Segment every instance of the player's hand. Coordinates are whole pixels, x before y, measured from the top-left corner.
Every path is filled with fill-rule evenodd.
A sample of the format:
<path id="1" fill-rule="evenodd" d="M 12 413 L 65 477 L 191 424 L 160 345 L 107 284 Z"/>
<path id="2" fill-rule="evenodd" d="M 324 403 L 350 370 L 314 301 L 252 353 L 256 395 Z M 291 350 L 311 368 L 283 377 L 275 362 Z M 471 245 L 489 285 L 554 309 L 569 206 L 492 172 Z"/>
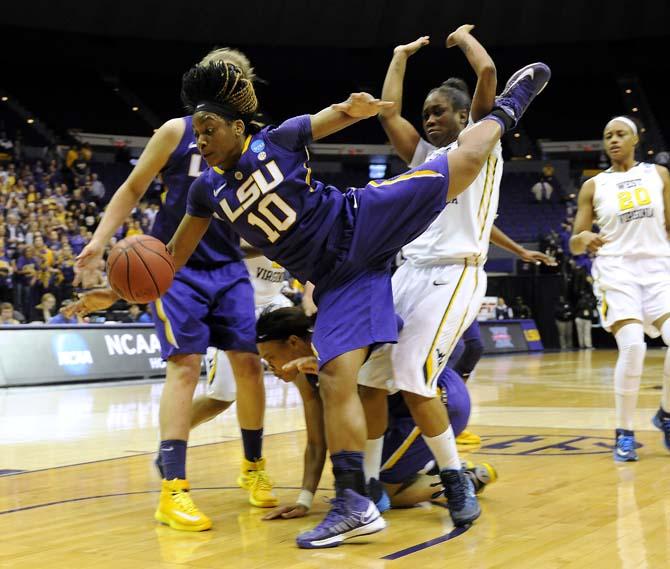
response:
<path id="1" fill-rule="evenodd" d="M 534 251 L 526 249 L 523 249 L 523 251 L 519 256 L 523 261 L 531 263 L 538 265 L 542 263 L 548 266 L 557 266 L 556 259 L 550 256 L 538 251 Z"/>
<path id="2" fill-rule="evenodd" d="M 83 288 L 90 288 L 96 284 L 98 275 L 97 271 L 103 256 L 104 250 L 104 246 L 93 240 L 87 244 L 81 252 L 76 258 L 74 267 L 75 273 L 73 284 L 75 287 L 80 286 Z"/>
<path id="3" fill-rule="evenodd" d="M 313 356 L 308 356 L 306 357 L 298 358 L 291 361 L 282 366 L 283 371 L 298 371 L 307 374 L 318 374 L 318 365 L 317 358 Z"/>
<path id="4" fill-rule="evenodd" d="M 342 112 L 353 118 L 367 118 L 377 115 L 381 110 L 390 108 L 394 106 L 394 102 L 385 101 L 375 98 L 368 93 L 352 93 L 346 101 L 331 105 L 331 109 L 337 111 Z"/>
<path id="5" fill-rule="evenodd" d="M 75 315 L 82 317 L 92 312 L 106 309 L 115 303 L 120 297 L 110 288 L 93 290 L 80 295 L 79 299 L 60 310 L 67 318 L 71 318 Z"/>
<path id="6" fill-rule="evenodd" d="M 446 43 L 446 47 L 449 48 L 459 45 L 462 40 L 465 36 L 470 35 L 470 33 L 475 26 L 471 24 L 466 24 L 460 26 L 453 32 L 447 37 Z"/>
<path id="7" fill-rule="evenodd" d="M 309 510 L 303 504 L 292 504 L 294 505 L 280 506 L 274 509 L 263 517 L 262 520 L 285 519 L 297 518 L 306 516 Z"/>
<path id="8" fill-rule="evenodd" d="M 423 36 L 407 44 L 399 45 L 394 48 L 394 55 L 403 54 L 407 57 L 409 57 L 414 54 L 420 49 L 430 43 L 429 36 Z"/>
<path id="9" fill-rule="evenodd" d="M 588 252 L 592 253 L 596 253 L 607 241 L 598 234 L 590 231 L 584 231 L 579 234 L 579 238 L 582 243 Z"/>

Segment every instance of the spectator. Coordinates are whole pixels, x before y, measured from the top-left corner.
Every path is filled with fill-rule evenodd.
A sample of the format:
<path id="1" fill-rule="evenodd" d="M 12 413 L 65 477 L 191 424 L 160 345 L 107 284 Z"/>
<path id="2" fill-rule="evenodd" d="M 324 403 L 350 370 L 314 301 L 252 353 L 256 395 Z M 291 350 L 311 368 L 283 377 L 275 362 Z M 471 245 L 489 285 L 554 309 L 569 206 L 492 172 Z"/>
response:
<path id="1" fill-rule="evenodd" d="M 521 296 L 517 296 L 513 305 L 512 310 L 515 318 L 522 319 L 532 319 L 532 313 L 530 307 L 526 304 Z"/>
<path id="2" fill-rule="evenodd" d="M 14 305 L 18 307 L 23 314 L 30 314 L 33 306 L 34 288 L 38 281 L 38 273 L 42 268 L 40 260 L 36 256 L 34 247 L 31 244 L 25 247 L 23 254 L 18 259 L 16 263 L 16 272 L 14 286 Z"/>
<path id="3" fill-rule="evenodd" d="M 559 336 L 559 342 L 561 350 L 572 349 L 574 345 L 573 342 L 573 330 L 574 312 L 570 303 L 562 296 L 560 296 L 554 312 L 554 314 L 557 325 Z"/>
<path id="4" fill-rule="evenodd" d="M 56 297 L 50 293 L 45 293 L 41 298 L 41 302 L 33 310 L 31 320 L 33 322 L 48 322 L 56 313 L 56 303 L 57 305 Z"/>
<path id="5" fill-rule="evenodd" d="M 7 259 L 3 256 L 0 256 L 0 302 L 6 303 L 11 301 L 14 297 L 11 265 Z"/>
<path id="6" fill-rule="evenodd" d="M 124 317 L 122 321 L 126 323 L 151 323 L 152 321 L 151 317 L 140 309 L 139 305 L 135 304 L 131 304 L 128 308 L 128 314 Z"/>
<path id="7" fill-rule="evenodd" d="M 578 343 L 580 349 L 593 349 L 591 333 L 594 313 L 596 309 L 596 299 L 591 291 L 585 291 L 579 297 L 576 304 L 576 313 L 575 322 L 577 331 Z"/>
<path id="8" fill-rule="evenodd" d="M 102 202 L 105 195 L 106 190 L 104 185 L 98 178 L 98 174 L 94 173 L 91 176 L 91 188 L 90 193 L 93 200 L 98 204 Z"/>
<path id="9" fill-rule="evenodd" d="M 7 136 L 6 132 L 0 132 L 0 158 L 7 160 L 11 160 L 14 156 L 14 143 Z"/>
<path id="10" fill-rule="evenodd" d="M 0 306 L 0 325 L 4 326 L 9 325 L 16 325 L 20 323 L 17 319 L 14 318 L 14 312 L 13 305 L 8 302 L 3 302 Z"/>
<path id="11" fill-rule="evenodd" d="M 511 319 L 513 316 L 512 310 L 507 306 L 503 297 L 498 297 L 497 304 L 495 308 L 495 320 L 502 320 Z"/>
<path id="12" fill-rule="evenodd" d="M 536 202 L 549 201 L 554 190 L 553 186 L 542 176 L 539 181 L 534 184 L 531 188 L 532 193 Z"/>
<path id="13" fill-rule="evenodd" d="M 126 233 L 126 237 L 130 237 L 136 235 L 140 235 L 144 233 L 140 226 L 140 222 L 136 220 L 134 220 L 130 222 L 129 227 Z"/>
<path id="14" fill-rule="evenodd" d="M 92 150 L 89 143 L 85 142 L 84 142 L 81 147 L 80 155 L 89 163 L 92 159 Z"/>
<path id="15" fill-rule="evenodd" d="M 81 148 L 77 143 L 69 149 L 66 155 L 65 164 L 66 169 L 72 169 L 74 163 L 79 157 L 80 152 Z"/>
<path id="16" fill-rule="evenodd" d="M 78 315 L 75 315 L 70 318 L 66 317 L 62 312 L 60 312 L 48 320 L 48 324 L 86 324 L 90 321 L 88 317 L 82 317 Z M 63 303 L 61 309 L 72 303 L 74 301 L 71 299 L 66 299 Z"/>

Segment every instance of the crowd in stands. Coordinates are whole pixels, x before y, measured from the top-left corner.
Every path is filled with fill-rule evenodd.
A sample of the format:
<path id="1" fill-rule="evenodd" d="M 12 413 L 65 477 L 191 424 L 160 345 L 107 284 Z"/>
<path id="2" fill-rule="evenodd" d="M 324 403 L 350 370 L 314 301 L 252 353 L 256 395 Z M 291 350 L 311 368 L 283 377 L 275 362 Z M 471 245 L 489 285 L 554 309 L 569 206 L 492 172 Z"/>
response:
<path id="1" fill-rule="evenodd" d="M 5 144 L 1 150 L 0 163 L 0 299 L 3 314 L 0 325 L 36 322 L 62 322 L 63 317 L 58 315 L 59 309 L 73 297 L 75 274 L 74 267 L 75 259 L 90 239 L 98 224 L 105 201 L 106 187 L 91 168 L 92 152 L 86 145 L 71 147 L 63 158 L 53 154 L 48 160 L 23 161 L 17 158 L 13 145 Z M 115 240 L 131 235 L 150 231 L 159 205 L 143 203 L 117 234 Z M 99 285 L 105 285 L 104 266 L 100 266 Z"/>

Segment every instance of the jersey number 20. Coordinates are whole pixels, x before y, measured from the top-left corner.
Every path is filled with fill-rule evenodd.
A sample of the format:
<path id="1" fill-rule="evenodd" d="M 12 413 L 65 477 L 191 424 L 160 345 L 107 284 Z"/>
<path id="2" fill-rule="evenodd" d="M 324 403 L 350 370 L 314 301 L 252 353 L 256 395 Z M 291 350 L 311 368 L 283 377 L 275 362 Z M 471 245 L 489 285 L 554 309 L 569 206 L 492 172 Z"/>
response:
<path id="1" fill-rule="evenodd" d="M 637 187 L 632 194 L 630 191 L 621 191 L 617 193 L 620 211 L 625 211 L 631 209 L 636 206 L 644 206 L 651 203 L 651 199 L 646 188 L 642 187 Z"/>

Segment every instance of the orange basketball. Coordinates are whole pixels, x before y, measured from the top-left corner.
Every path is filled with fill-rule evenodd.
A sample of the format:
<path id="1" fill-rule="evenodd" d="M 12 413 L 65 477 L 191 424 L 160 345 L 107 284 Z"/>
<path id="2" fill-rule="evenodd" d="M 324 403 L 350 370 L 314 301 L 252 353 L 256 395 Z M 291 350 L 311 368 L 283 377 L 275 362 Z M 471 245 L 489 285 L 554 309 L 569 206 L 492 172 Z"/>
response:
<path id="1" fill-rule="evenodd" d="M 129 302 L 146 303 L 154 301 L 166 292 L 171 285 L 175 274 L 174 260 L 163 242 L 149 235 L 136 235 L 119 241 L 113 248 L 107 260 L 107 273 L 110 286 L 118 295 Z"/>

